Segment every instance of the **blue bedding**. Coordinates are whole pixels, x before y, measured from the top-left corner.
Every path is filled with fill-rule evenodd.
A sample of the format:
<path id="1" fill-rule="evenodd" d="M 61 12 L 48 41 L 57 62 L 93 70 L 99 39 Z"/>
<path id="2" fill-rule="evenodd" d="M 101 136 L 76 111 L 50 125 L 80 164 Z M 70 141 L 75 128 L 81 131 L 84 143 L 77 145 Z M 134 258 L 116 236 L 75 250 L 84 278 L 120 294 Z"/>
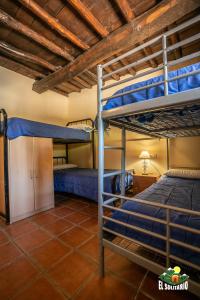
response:
<path id="1" fill-rule="evenodd" d="M 102 110 L 107 110 L 129 104 L 133 103 L 147 100 L 158 97 L 164 96 L 164 85 L 163 83 L 157 86 L 153 87 L 148 87 L 143 90 L 131 93 L 127 95 L 117 97 L 117 93 L 118 94 L 149 85 L 155 83 L 157 83 L 163 80 L 163 75 L 162 75 L 140 82 L 131 85 L 119 90 L 115 93 L 116 97 L 107 101 Z M 174 80 L 169 82 L 168 87 L 169 85 L 169 94 L 172 94 L 200 87 L 200 74 L 196 74 L 183 78 Z M 173 78 L 180 75 L 200 70 L 200 63 L 194 64 L 168 73 L 168 78 Z"/>
<path id="2" fill-rule="evenodd" d="M 158 203 L 166 204 L 196 211 L 200 211 L 200 180 L 185 179 L 177 178 L 163 177 L 156 183 L 141 193 L 137 195 L 137 198 L 151 201 Z M 165 241 L 125 227 L 109 221 L 105 226 L 113 230 L 135 239 L 144 243 L 155 247 L 162 250 L 166 249 Z M 120 212 L 114 212 L 112 217 L 123 222 L 143 228 L 162 235 L 166 235 L 166 230 L 165 225 L 152 221 L 143 219 Z M 130 211 L 138 212 L 161 219 L 165 219 L 165 210 L 157 208 L 152 206 L 144 205 L 135 202 L 127 201 L 122 206 L 123 209 Z M 189 216 L 181 213 L 172 211 L 170 215 L 171 222 L 187 226 L 198 229 L 200 229 L 200 218 L 196 216 Z M 197 247 L 200 247 L 200 236 L 179 229 L 171 228 L 171 237 Z M 200 254 L 185 248 L 171 244 L 171 253 L 195 264 L 200 265 Z"/>
<path id="3" fill-rule="evenodd" d="M 72 168 L 69 169 L 57 170 L 54 171 L 54 190 L 57 192 L 63 192 L 70 193 L 87 198 L 93 200 L 97 202 L 98 200 L 98 170 L 96 169 Z M 112 192 L 119 193 L 120 191 L 120 176 L 112 176 L 104 179 L 104 186 L 105 184 L 104 191 L 112 193 Z M 132 183 L 133 178 L 130 172 L 126 178 L 126 187 L 128 188 Z M 113 171 L 114 170 L 106 170 L 105 173 Z"/>
<path id="4" fill-rule="evenodd" d="M 11 140 L 21 136 L 39 137 L 52 138 L 64 139 L 70 141 L 76 141 L 80 140 L 81 141 L 85 141 L 90 140 L 90 134 L 82 130 L 65 127 L 37 122 L 24 119 L 20 118 L 10 118 L 11 119 L 8 119 L 7 138 Z"/>

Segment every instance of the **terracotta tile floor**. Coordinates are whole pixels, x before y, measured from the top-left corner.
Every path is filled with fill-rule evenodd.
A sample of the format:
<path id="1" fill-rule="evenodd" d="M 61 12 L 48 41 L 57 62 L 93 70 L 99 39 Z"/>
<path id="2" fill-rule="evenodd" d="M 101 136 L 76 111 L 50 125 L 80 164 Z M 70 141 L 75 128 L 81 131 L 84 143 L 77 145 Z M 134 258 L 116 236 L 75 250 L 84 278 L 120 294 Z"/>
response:
<path id="1" fill-rule="evenodd" d="M 71 197 L 64 195 L 56 195 L 56 207 L 46 212 L 11 225 L 5 225 L 0 218 L 0 300 L 60 300 L 64 299 L 83 300 L 160 300 L 165 299 L 176 300 L 187 300 L 197 299 L 191 294 L 184 292 L 167 292 L 163 293 L 158 291 L 157 284 L 157 276 L 132 263 L 125 258 L 118 255 L 106 249 L 106 275 L 104 279 L 100 279 L 98 275 L 97 204 L 80 198 Z"/>

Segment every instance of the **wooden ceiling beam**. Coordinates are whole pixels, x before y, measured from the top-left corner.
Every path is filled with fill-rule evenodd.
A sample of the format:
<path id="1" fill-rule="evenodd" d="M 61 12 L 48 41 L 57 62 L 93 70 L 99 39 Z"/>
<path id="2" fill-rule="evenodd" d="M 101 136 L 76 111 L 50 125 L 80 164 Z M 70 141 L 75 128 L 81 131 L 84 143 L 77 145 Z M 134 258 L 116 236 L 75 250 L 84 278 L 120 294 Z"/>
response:
<path id="1" fill-rule="evenodd" d="M 3 67 L 15 72 L 19 73 L 24 76 L 34 79 L 39 78 L 37 79 L 46 77 L 45 76 L 44 74 L 38 71 L 31 69 L 31 68 L 24 65 L 11 59 L 4 56 L 0 55 L 0 65 Z M 60 88 L 57 87 L 50 90 L 53 91 L 64 96 L 68 97 L 68 93 Z"/>
<path id="2" fill-rule="evenodd" d="M 70 82 L 63 82 L 62 85 L 74 92 L 79 92 L 82 90 L 74 84 Z"/>
<path id="3" fill-rule="evenodd" d="M 179 42 L 180 40 L 178 34 L 179 33 L 175 33 L 175 34 L 169 36 L 169 40 L 170 40 L 172 45 L 173 45 Z M 181 48 L 177 48 L 173 51 L 175 59 L 178 59 L 182 57 L 182 50 Z M 168 28 L 169 30 L 173 28 L 173 26 L 169 26 Z"/>
<path id="4" fill-rule="evenodd" d="M 75 59 L 65 50 L 58 46 L 53 42 L 49 40 L 40 34 L 34 31 L 27 26 L 16 20 L 12 17 L 2 10 L 0 8 L 0 23 L 24 35 L 33 40 L 44 47 L 48 49 L 55 54 L 56 54 L 70 61 L 72 61 Z"/>
<path id="5" fill-rule="evenodd" d="M 129 63 L 127 59 L 128 58 L 124 58 L 120 60 L 123 66 L 127 66 Z M 130 75 L 134 76 L 136 73 L 135 69 L 132 67 L 133 68 L 129 68 L 127 69 Z"/>
<path id="6" fill-rule="evenodd" d="M 75 78 L 74 76 L 74 80 L 80 83 L 83 87 L 84 88 L 89 88 L 93 87 L 81 78 L 77 76 Z"/>
<path id="7" fill-rule="evenodd" d="M 127 0 L 115 0 L 122 14 L 127 22 L 131 22 L 132 20 L 136 18 L 136 16 L 130 6 Z M 150 47 L 146 47 L 146 48 L 142 50 L 144 56 L 148 56 L 152 54 L 152 51 Z M 155 59 L 150 59 L 149 62 L 151 66 L 151 67 L 155 68 L 157 67 L 157 63 L 156 63 Z"/>
<path id="8" fill-rule="evenodd" d="M 100 22 L 92 13 L 82 1 L 78 0 L 67 0 L 67 2 L 71 4 L 80 15 L 87 21 L 100 36 L 105 37 L 110 33 L 107 30 Z M 30 0 L 25 0 L 28 1 Z"/>
<path id="9" fill-rule="evenodd" d="M 93 79 L 86 74 L 88 73 L 83 73 L 78 77 L 80 77 L 90 85 L 91 87 L 97 83 L 93 80 L 95 79 Z"/>
<path id="10" fill-rule="evenodd" d="M 115 3 L 116 1 L 118 8 L 119 6 L 120 11 L 124 17 L 124 19 L 128 22 L 132 21 L 135 17 L 135 15 L 129 4 L 127 0 L 115 0 Z"/>
<path id="11" fill-rule="evenodd" d="M 69 40 L 74 44 L 80 48 L 84 50 L 86 50 L 90 47 L 83 41 L 82 41 L 74 34 L 64 26 L 60 23 L 60 21 L 51 15 L 33 0 L 18 0 L 21 4 L 25 6 L 33 13 L 38 17 L 48 24 L 52 29 L 56 31 L 63 37 Z"/>
<path id="12" fill-rule="evenodd" d="M 36 92 L 41 93 L 49 89 L 66 80 L 70 80 L 74 77 L 80 74 L 89 68 L 95 67 L 97 64 L 113 55 L 118 53 L 127 48 L 133 47 L 144 40 L 148 39 L 164 30 L 174 22 L 200 7 L 200 1 L 192 0 L 164 0 L 151 9 L 149 11 L 134 19 L 129 23 L 116 30 L 106 38 L 99 42 L 66 66 L 43 79 L 34 83 L 33 88 Z"/>
<path id="13" fill-rule="evenodd" d="M 90 77 L 96 82 L 97 82 L 97 78 L 96 74 L 95 74 L 89 70 L 86 70 L 85 73 Z"/>
<path id="14" fill-rule="evenodd" d="M 113 69 L 109 66 L 105 67 L 104 70 L 105 70 L 107 74 L 113 72 Z M 111 77 L 115 80 L 117 81 L 120 80 L 120 76 L 117 74 L 113 74 Z M 102 63 L 104 63 L 103 61 Z"/>
<path id="15" fill-rule="evenodd" d="M 54 71 L 55 71 L 62 67 L 60 66 L 58 67 L 41 58 L 37 56 L 21 50 L 3 41 L 0 41 L 0 52 L 5 53 L 3 54 L 9 55 L 17 59 L 21 59 L 25 61 L 33 63 L 41 66 L 49 70 Z"/>

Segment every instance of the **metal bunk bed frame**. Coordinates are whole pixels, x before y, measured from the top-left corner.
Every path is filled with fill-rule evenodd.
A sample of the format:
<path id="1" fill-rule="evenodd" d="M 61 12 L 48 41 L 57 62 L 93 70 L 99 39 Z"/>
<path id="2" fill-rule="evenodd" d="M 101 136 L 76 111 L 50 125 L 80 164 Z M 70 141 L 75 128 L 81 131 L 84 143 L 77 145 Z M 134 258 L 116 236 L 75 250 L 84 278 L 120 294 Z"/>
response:
<path id="1" fill-rule="evenodd" d="M 5 200 L 5 214 L 3 214 L 3 216 L 6 220 L 6 223 L 10 224 L 10 217 L 9 198 L 9 187 L 8 168 L 8 147 L 7 130 L 7 119 L 8 119 L 6 111 L 4 109 L 0 109 L 0 136 L 4 137 L 3 138 L 3 147 L 4 165 L 4 182 Z"/>
<path id="2" fill-rule="evenodd" d="M 91 144 L 92 150 L 92 167 L 94 170 L 96 166 L 95 157 L 95 135 L 94 130 L 93 130 L 90 135 L 90 141 L 82 141 L 74 142 L 62 141 L 58 139 L 54 140 L 54 144 L 60 144 L 65 145 L 66 152 L 66 156 L 64 157 L 65 156 L 58 157 L 60 156 L 55 156 L 54 159 L 55 161 L 60 159 L 65 161 L 65 163 L 68 163 L 69 161 L 69 157 L 68 152 L 69 148 L 68 145 L 71 144 Z M 71 125 L 86 124 L 86 125 L 88 124 L 93 128 L 95 128 L 94 121 L 90 118 L 84 118 L 86 119 L 82 119 L 68 122 L 66 125 L 67 126 Z"/>
<path id="3" fill-rule="evenodd" d="M 165 266 L 122 247 L 121 245 L 113 243 L 110 239 L 106 238 L 106 233 L 122 238 L 145 248 L 165 258 L 166 266 L 168 268 L 172 260 L 200 271 L 200 266 L 191 263 L 170 253 L 170 245 L 174 244 L 194 251 L 200 254 L 200 249 L 196 247 L 172 238 L 170 235 L 171 228 L 177 228 L 196 234 L 200 234 L 200 230 L 186 226 L 173 223 L 170 219 L 170 213 L 174 211 L 195 216 L 200 217 L 200 212 L 168 205 L 143 200 L 136 198 L 130 198 L 125 196 L 125 182 L 126 150 L 126 130 L 128 130 L 158 138 L 167 138 L 167 146 L 170 131 L 177 134 L 181 132 L 180 136 L 200 135 L 200 126 L 193 126 L 188 129 L 187 125 L 170 128 L 169 126 L 164 130 L 153 131 L 144 126 L 135 125 L 130 122 L 125 122 L 123 117 L 139 115 L 148 112 L 161 113 L 168 109 L 184 109 L 195 104 L 200 104 L 200 88 L 197 88 L 174 94 L 168 94 L 168 83 L 172 80 L 186 77 L 188 74 L 183 74 L 172 79 L 168 78 L 168 67 L 174 66 L 180 63 L 187 62 L 200 56 L 200 51 L 193 53 L 172 61 L 168 61 L 168 54 L 169 52 L 196 40 L 200 39 L 200 33 L 196 34 L 188 38 L 173 45 L 167 46 L 167 38 L 171 35 L 188 27 L 200 21 L 200 15 L 153 39 L 102 65 L 98 65 L 97 69 L 98 75 L 98 119 L 99 141 L 98 151 L 99 155 L 98 179 L 99 231 L 99 248 L 100 276 L 104 276 L 104 247 L 108 247 L 112 250 L 124 256 L 143 267 L 159 275 L 165 270 Z M 163 70 L 164 81 L 119 94 L 117 96 L 121 96 L 164 83 L 164 96 L 145 101 L 130 104 L 109 110 L 103 111 L 103 102 L 116 97 L 114 96 L 103 98 L 103 91 L 113 87 L 161 70 Z M 104 192 L 104 177 L 113 175 L 114 173 L 104 175 L 104 153 L 105 149 L 121 150 L 121 171 L 114 174 L 121 174 L 121 181 L 122 187 L 120 196 L 113 194 Z M 163 224 L 166 226 L 166 236 L 151 231 L 116 220 L 104 213 L 104 209 L 119 211 L 131 215 Z M 166 242 L 166 250 L 162 251 L 154 247 L 128 237 L 115 231 L 110 230 L 104 226 L 104 221 L 111 221 L 129 228 L 158 238 Z M 162 64 L 153 70 L 149 70 L 123 80 L 104 86 L 102 81 L 111 75 L 122 71 L 140 64 L 158 56 L 162 54 Z M 162 49 L 157 52 L 112 72 L 103 76 L 103 69 L 108 66 L 143 49 L 161 40 Z M 135 212 L 125 210 L 112 204 L 119 199 L 123 202 L 128 200 L 145 205 L 162 208 L 166 211 L 166 219 L 160 219 Z M 121 128 L 121 147 L 104 146 L 104 120 L 109 121 L 111 125 Z M 189 279 L 189 290 L 199 296 L 200 285 L 195 281 Z M 190 75 L 200 73 L 200 70 L 189 73 Z M 108 201 L 103 198 L 107 196 Z"/>

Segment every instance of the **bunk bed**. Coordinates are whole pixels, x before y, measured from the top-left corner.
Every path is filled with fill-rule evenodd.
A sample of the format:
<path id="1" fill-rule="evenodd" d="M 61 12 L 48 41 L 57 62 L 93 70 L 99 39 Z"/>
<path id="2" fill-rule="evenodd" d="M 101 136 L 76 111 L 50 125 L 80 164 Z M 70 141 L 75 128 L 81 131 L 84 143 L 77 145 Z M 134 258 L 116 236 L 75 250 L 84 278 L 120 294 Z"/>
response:
<path id="1" fill-rule="evenodd" d="M 125 256 L 134 262 L 159 275 L 161 274 L 174 263 L 181 265 L 190 272 L 189 290 L 199 296 L 200 285 L 196 278 L 192 276 L 193 271 L 196 275 L 200 270 L 200 224 L 199 220 L 200 214 L 199 198 L 200 192 L 200 176 L 189 178 L 170 175 L 163 176 L 158 182 L 133 198 L 127 197 L 123 187 L 120 195 L 105 192 L 104 177 L 109 175 L 104 173 L 104 151 L 108 148 L 104 144 L 104 131 L 107 124 L 121 128 L 122 134 L 121 151 L 122 155 L 120 172 L 122 184 L 124 186 L 126 159 L 126 129 L 135 132 L 158 138 L 166 138 L 168 143 L 170 138 L 194 136 L 200 136 L 200 66 L 199 62 L 200 52 L 195 50 L 177 59 L 173 60 L 171 53 L 180 47 L 184 47 L 195 42 L 199 45 L 200 33 L 195 34 L 175 44 L 169 44 L 169 38 L 173 35 L 187 29 L 191 26 L 199 27 L 200 15 L 147 42 L 110 61 L 98 66 L 98 119 L 99 141 L 99 224 L 100 254 L 100 275 L 104 277 L 104 247 L 108 247 L 118 253 Z M 103 85 L 104 79 L 118 72 L 138 65 L 152 58 L 156 58 L 161 56 L 162 64 L 155 68 L 140 73 L 112 84 Z M 144 58 L 105 75 L 103 73 L 103 69 L 155 43 L 157 44 L 157 52 Z M 119 85 L 161 71 L 161 75 L 134 84 L 117 91 L 114 95 L 103 97 L 104 91 Z M 120 199 L 122 204 L 118 207 L 112 204 Z M 112 212 L 111 217 L 104 213 L 105 208 Z M 113 146 L 113 150 L 120 148 Z M 145 251 L 149 251 L 147 256 Z"/>
<path id="2" fill-rule="evenodd" d="M 55 192 L 62 193 L 66 193 L 75 195 L 89 199 L 98 202 L 98 171 L 95 165 L 95 150 L 94 121 L 91 119 L 83 119 L 79 120 L 68 122 L 66 126 L 81 128 L 88 127 L 88 131 L 91 127 L 91 139 L 88 141 L 81 141 L 81 144 L 86 143 L 90 143 L 92 148 L 92 168 L 79 168 L 77 165 L 69 164 L 68 144 L 75 144 L 74 140 L 71 142 L 59 140 L 54 140 L 54 144 L 66 144 L 66 156 L 55 156 L 54 159 L 55 163 L 54 176 L 54 188 Z M 120 176 L 114 174 L 105 179 L 105 188 L 106 192 L 120 193 Z M 126 174 L 126 190 L 128 190 L 132 184 L 133 180 L 133 171 L 128 171 Z M 107 173 L 116 172 L 116 170 L 106 170 Z"/>
<path id="3" fill-rule="evenodd" d="M 90 142 L 90 133 L 80 129 L 60 126 L 27 120 L 20 118 L 7 118 L 7 114 L 5 110 L 1 108 L 0 113 L 0 151 L 1 167 L 0 171 L 1 175 L 0 186 L 0 210 L 8 223 L 16 221 L 21 218 L 24 218 L 32 214 L 49 208 L 54 205 L 53 194 L 53 152 L 52 141 L 53 139 L 71 142 Z M 32 195 L 38 193 L 38 198 L 46 197 L 40 206 L 38 202 Z M 17 198 L 24 198 L 24 203 L 17 203 Z M 12 217 L 15 210 L 19 212 L 19 216 Z M 18 179 L 21 185 L 21 189 L 18 185 Z M 18 192 L 22 197 L 16 196 Z M 20 209 L 24 212 L 20 215 Z M 21 176 L 25 179 L 20 181 Z M 48 204 L 48 198 L 51 203 Z M 20 191 L 24 191 L 22 195 Z M 37 188 L 39 190 L 33 190 Z M 14 177 L 14 172 L 16 172 Z"/>

